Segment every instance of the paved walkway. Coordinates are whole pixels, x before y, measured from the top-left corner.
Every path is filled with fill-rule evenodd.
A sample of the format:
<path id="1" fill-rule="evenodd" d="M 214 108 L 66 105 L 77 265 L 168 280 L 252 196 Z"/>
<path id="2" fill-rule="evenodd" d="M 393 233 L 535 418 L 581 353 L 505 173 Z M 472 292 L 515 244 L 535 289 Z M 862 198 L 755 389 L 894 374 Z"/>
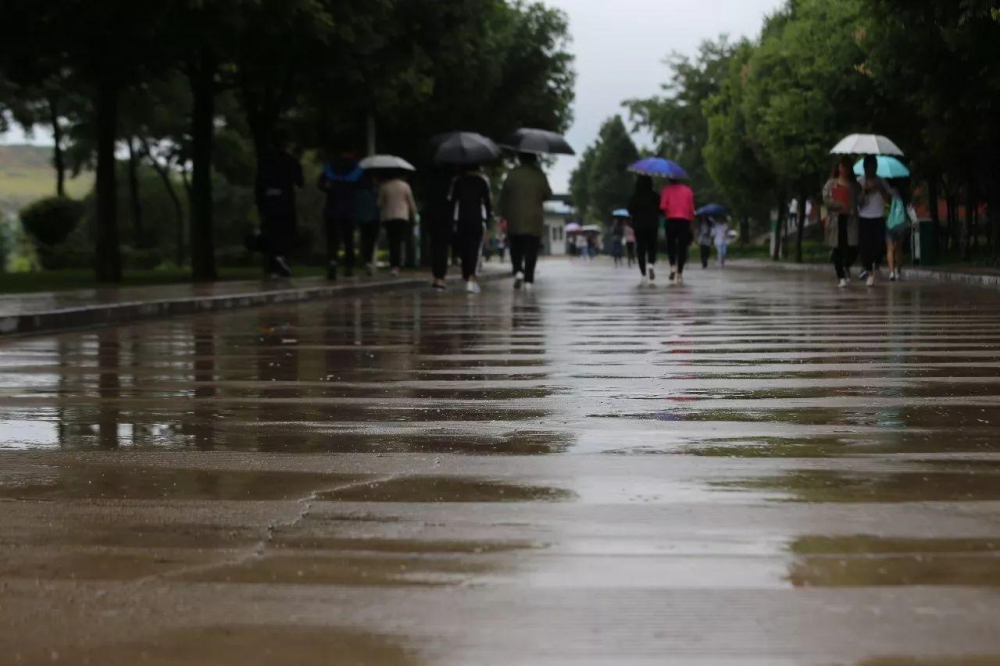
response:
<path id="1" fill-rule="evenodd" d="M 693 270 L 684 288 L 639 288 L 633 273 L 569 261 L 545 263 L 536 292 L 514 294 L 507 283 L 490 284 L 482 295 L 393 292 L 11 340 L 0 343 L 0 663 L 186 664 L 361 663 L 388 664 L 794 664 L 999 663 L 1000 597 L 1000 295 L 988 290 L 910 283 L 839 291 L 817 273 Z"/>

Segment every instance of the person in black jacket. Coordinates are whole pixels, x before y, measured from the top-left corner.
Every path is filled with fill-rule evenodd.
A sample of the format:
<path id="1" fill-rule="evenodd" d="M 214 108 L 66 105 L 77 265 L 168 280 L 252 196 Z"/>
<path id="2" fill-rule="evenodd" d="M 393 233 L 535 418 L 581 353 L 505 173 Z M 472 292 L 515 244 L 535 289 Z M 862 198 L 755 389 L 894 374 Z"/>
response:
<path id="1" fill-rule="evenodd" d="M 654 191 L 652 178 L 648 176 L 639 176 L 636 181 L 635 190 L 628 207 L 632 220 L 632 225 L 635 233 L 639 267 L 643 278 L 643 282 L 655 280 L 655 265 L 657 257 L 657 251 L 660 197 Z"/>
<path id="2" fill-rule="evenodd" d="M 486 224 L 493 214 L 491 192 L 489 181 L 476 166 L 464 166 L 452 184 L 449 200 L 455 225 L 456 243 L 462 266 L 462 273 L 469 293 L 479 293 L 480 289 L 476 277 L 481 254 Z"/>
<path id="3" fill-rule="evenodd" d="M 291 277 L 288 256 L 293 248 L 297 232 L 296 189 L 304 186 L 303 171 L 299 160 L 291 155 L 285 133 L 276 132 L 272 150 L 258 161 L 255 188 L 255 201 L 260 216 L 262 249 L 265 254 L 266 272 L 273 277 Z"/>
<path id="4" fill-rule="evenodd" d="M 430 260 L 433 276 L 432 289 L 443 291 L 446 287 L 445 281 L 449 265 L 449 252 L 452 251 L 454 240 L 454 213 L 449 201 L 453 177 L 451 168 L 437 167 L 430 175 L 425 185 L 424 207 L 423 216 L 430 239 Z"/>
<path id="5" fill-rule="evenodd" d="M 337 261 L 342 240 L 344 248 L 344 277 L 352 277 L 355 260 L 354 235 L 355 236 L 356 199 L 364 172 L 358 165 L 354 156 L 348 153 L 343 153 L 323 165 L 317 187 L 326 194 L 324 213 L 328 257 L 327 277 L 331 280 L 337 280 Z"/>

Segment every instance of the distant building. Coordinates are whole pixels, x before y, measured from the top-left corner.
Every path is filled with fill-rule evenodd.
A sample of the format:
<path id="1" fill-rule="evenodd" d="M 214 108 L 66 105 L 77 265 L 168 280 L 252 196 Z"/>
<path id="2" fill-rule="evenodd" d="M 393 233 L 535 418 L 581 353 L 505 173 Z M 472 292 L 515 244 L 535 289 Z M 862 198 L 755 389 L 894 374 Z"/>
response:
<path id="1" fill-rule="evenodd" d="M 542 240 L 542 253 L 548 255 L 563 255 L 567 254 L 565 225 L 577 218 L 576 210 L 571 206 L 569 195 L 556 195 L 553 199 L 545 203 L 544 210 L 544 218 L 545 230 Z"/>

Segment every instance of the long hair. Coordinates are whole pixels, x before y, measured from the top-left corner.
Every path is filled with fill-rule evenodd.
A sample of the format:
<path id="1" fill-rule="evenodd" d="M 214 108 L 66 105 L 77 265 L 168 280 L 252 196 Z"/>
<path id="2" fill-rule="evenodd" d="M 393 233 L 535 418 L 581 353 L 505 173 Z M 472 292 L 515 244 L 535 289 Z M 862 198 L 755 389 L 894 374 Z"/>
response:
<path id="1" fill-rule="evenodd" d="M 639 195 L 644 193 L 653 192 L 653 179 L 649 176 L 641 175 L 636 179 L 635 186 L 635 194 Z"/>

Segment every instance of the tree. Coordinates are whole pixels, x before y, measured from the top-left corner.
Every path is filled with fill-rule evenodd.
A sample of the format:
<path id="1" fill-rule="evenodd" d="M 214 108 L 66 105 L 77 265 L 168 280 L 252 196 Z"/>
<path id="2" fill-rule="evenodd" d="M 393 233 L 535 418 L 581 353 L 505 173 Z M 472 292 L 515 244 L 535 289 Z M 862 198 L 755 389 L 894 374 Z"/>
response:
<path id="1" fill-rule="evenodd" d="M 591 219 L 590 210 L 591 203 L 590 186 L 592 172 L 595 158 L 600 146 L 599 142 L 587 147 L 570 177 L 570 191 L 574 205 L 582 221 Z"/>
<path id="2" fill-rule="evenodd" d="M 602 125 L 589 176 L 589 182 L 587 187 L 590 210 L 597 219 L 603 221 L 609 219 L 613 211 L 626 205 L 633 191 L 635 178 L 626 169 L 639 158 L 638 152 L 620 116 L 614 116 Z"/>

